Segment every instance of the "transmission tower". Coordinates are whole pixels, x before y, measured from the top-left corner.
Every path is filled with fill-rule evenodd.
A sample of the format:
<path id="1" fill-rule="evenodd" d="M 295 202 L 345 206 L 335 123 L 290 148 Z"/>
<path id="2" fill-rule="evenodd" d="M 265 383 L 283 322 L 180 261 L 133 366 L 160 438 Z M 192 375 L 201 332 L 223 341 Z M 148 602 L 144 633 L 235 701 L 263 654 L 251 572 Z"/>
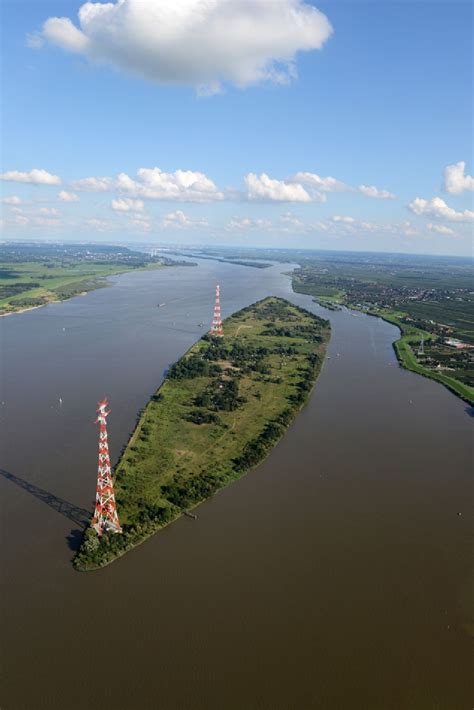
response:
<path id="1" fill-rule="evenodd" d="M 420 355 L 424 356 L 424 337 L 422 334 L 418 352 L 417 354 L 420 356 Z"/>
<path id="2" fill-rule="evenodd" d="M 222 337 L 224 336 L 221 316 L 220 295 L 220 287 L 218 284 L 216 287 L 216 296 L 214 310 L 214 315 L 212 325 L 210 330 L 210 334 L 215 336 Z"/>
<path id="3" fill-rule="evenodd" d="M 99 537 L 105 532 L 110 531 L 118 533 L 122 533 L 117 513 L 113 485 L 108 444 L 107 425 L 106 418 L 111 412 L 106 410 L 109 401 L 105 398 L 98 405 L 97 411 L 98 415 L 96 422 L 100 424 L 99 439 L 98 473 L 95 510 L 92 522 L 92 526 L 96 531 Z"/>

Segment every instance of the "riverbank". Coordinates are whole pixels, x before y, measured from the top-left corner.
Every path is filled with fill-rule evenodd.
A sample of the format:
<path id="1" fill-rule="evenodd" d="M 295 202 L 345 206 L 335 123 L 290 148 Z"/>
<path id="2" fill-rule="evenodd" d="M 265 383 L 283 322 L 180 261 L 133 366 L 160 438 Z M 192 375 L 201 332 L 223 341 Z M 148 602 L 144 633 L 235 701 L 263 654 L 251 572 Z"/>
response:
<path id="1" fill-rule="evenodd" d="M 123 529 L 123 534 L 106 534 L 99 540 L 92 529 L 86 531 L 82 545 L 74 561 L 75 568 L 83 571 L 97 569 L 110 563 L 201 502 L 244 474 L 267 456 L 305 402 L 319 374 L 329 336 L 329 323 L 283 299 L 271 297 L 239 311 L 224 322 L 224 339 L 203 336 L 171 369 L 163 384 L 145 408 L 115 470 L 115 489 L 118 513 Z"/>
<path id="2" fill-rule="evenodd" d="M 167 266 L 196 266 L 194 262 L 173 260 L 166 256 L 155 257 L 144 252 L 134 251 L 126 247 L 86 244 L 53 244 L 19 243 L 11 242 L 0 246 L 0 315 L 8 315 L 32 310 L 56 302 L 61 302 L 108 285 L 107 277 L 134 271 L 153 270 Z"/>
<path id="3" fill-rule="evenodd" d="M 396 313 L 371 310 L 365 312 L 369 315 L 382 318 L 384 320 L 399 328 L 400 332 L 400 338 L 393 342 L 393 347 L 400 365 L 406 369 L 428 378 L 436 381 L 445 386 L 452 392 L 471 405 L 474 405 L 474 389 L 450 376 L 445 374 L 441 371 L 436 371 L 425 367 L 418 362 L 414 351 L 412 345 L 418 348 L 423 337 L 425 343 L 430 341 L 433 336 L 429 333 L 413 326 L 408 325 L 399 320 Z M 354 310 L 361 310 L 351 306 L 349 306 Z"/>
<path id="4" fill-rule="evenodd" d="M 456 378 L 443 373 L 442 369 L 428 368 L 418 361 L 415 351 L 419 349 L 421 342 L 427 345 L 438 340 L 437 336 L 417 326 L 407 318 L 407 314 L 401 311 L 380 307 L 364 307 L 359 303 L 352 302 L 344 291 L 333 289 L 333 292 L 317 284 L 308 285 L 301 281 L 297 274 L 293 274 L 292 279 L 292 285 L 295 292 L 313 296 L 313 300 L 320 305 L 331 310 L 339 310 L 343 306 L 355 311 L 361 312 L 371 316 L 378 317 L 395 326 L 400 330 L 400 338 L 393 342 L 393 347 L 399 364 L 406 369 L 433 380 L 443 385 L 470 405 L 474 405 L 474 388 Z M 323 296 L 318 292 L 328 290 Z"/>
<path id="5" fill-rule="evenodd" d="M 37 264 L 34 264 L 34 271 L 31 277 L 32 281 L 25 281 L 24 290 L 12 297 L 8 297 L 0 300 L 0 317 L 30 311 L 53 303 L 62 302 L 78 296 L 82 296 L 91 291 L 108 286 L 107 278 L 134 270 L 145 270 L 166 268 L 161 262 L 139 267 L 92 265 L 86 271 L 82 270 L 78 273 L 52 275 L 40 270 Z M 36 285 L 36 280 L 46 279 L 50 279 L 48 287 Z M 30 266 L 30 272 L 33 265 L 27 264 L 14 265 L 17 270 Z M 0 279 L 0 286 L 4 287 L 5 281 Z M 11 287 L 10 279 L 6 283 Z"/>

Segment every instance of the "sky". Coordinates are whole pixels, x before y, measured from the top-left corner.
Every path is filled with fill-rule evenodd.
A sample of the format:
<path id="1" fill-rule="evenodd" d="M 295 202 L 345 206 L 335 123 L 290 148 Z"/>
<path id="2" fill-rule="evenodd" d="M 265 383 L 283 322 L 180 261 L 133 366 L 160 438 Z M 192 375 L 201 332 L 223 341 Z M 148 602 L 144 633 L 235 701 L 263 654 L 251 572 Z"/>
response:
<path id="1" fill-rule="evenodd" d="M 472 4 L 463 0 L 314 0 L 121 0 L 106 4 L 65 0 L 3 0 L 2 169 L 2 239 L 19 239 L 216 245 L 472 255 L 474 170 L 472 132 Z"/>

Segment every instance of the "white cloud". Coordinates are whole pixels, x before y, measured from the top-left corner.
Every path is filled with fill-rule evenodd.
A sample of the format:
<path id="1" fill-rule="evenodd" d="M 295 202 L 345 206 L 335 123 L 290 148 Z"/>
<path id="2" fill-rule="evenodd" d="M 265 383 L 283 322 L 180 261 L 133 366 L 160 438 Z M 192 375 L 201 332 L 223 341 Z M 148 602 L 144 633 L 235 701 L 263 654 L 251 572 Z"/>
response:
<path id="1" fill-rule="evenodd" d="M 267 230 L 272 227 L 272 221 L 267 219 L 254 219 L 246 217 L 233 217 L 227 225 L 226 228 L 227 231 L 244 231 L 252 229 L 256 229 Z"/>
<path id="2" fill-rule="evenodd" d="M 193 219 L 189 217 L 181 210 L 177 210 L 163 216 L 161 224 L 163 228 L 175 227 L 180 228 L 208 227 L 208 222 L 204 220 Z"/>
<path id="3" fill-rule="evenodd" d="M 69 192 L 63 190 L 58 193 L 58 197 L 60 201 L 65 202 L 78 202 L 79 200 L 79 196 L 73 193 Z"/>
<path id="4" fill-rule="evenodd" d="M 252 231 L 270 232 L 276 234 L 308 234 L 322 231 L 327 232 L 330 228 L 329 224 L 321 221 L 315 222 L 306 222 L 291 212 L 286 212 L 279 217 L 278 221 L 274 222 L 270 219 L 243 217 L 234 216 L 225 228 L 228 231 Z"/>
<path id="5" fill-rule="evenodd" d="M 29 218 L 25 216 L 20 214 L 16 214 L 10 221 L 20 226 L 26 226 L 29 222 Z"/>
<path id="6" fill-rule="evenodd" d="M 138 180 L 131 179 L 126 173 L 119 174 L 115 183 L 116 189 L 132 196 L 148 199 L 177 201 L 204 202 L 224 199 L 223 193 L 219 191 L 214 182 L 203 173 L 186 170 L 177 170 L 172 173 L 163 172 L 158 166 L 153 168 L 140 168 L 137 172 Z"/>
<path id="7" fill-rule="evenodd" d="M 138 212 L 144 210 L 144 204 L 142 200 L 136 200 L 128 198 L 120 198 L 122 199 L 112 200 L 111 205 L 112 209 L 116 211 L 126 212 L 133 211 Z"/>
<path id="8" fill-rule="evenodd" d="M 396 195 L 386 190 L 381 190 L 377 187 L 373 186 L 360 185 L 357 189 L 361 193 L 368 197 L 378 199 L 395 199 Z"/>
<path id="9" fill-rule="evenodd" d="M 327 232 L 331 226 L 326 222 L 321 221 L 315 222 L 306 222 L 290 212 L 287 212 L 280 216 L 278 231 L 282 232 L 291 233 L 299 232 L 308 234 L 322 231 Z"/>
<path id="10" fill-rule="evenodd" d="M 419 234 L 419 230 L 415 227 L 409 221 L 405 221 L 402 226 L 401 229 L 403 235 L 409 237 L 415 236 Z"/>
<path id="11" fill-rule="evenodd" d="M 334 222 L 338 222 L 343 223 L 352 224 L 356 222 L 355 218 L 354 218 L 350 216 L 344 216 L 336 215 L 332 217 L 332 221 Z"/>
<path id="12" fill-rule="evenodd" d="M 37 40 L 43 38 L 65 50 L 78 53 L 86 53 L 89 46 L 88 40 L 85 34 L 79 29 L 67 18 L 63 18 L 51 17 L 44 23 L 42 34 L 30 36 L 27 41 L 33 42 L 33 47 L 36 39 L 36 47 L 40 46 Z M 87 2 L 81 9 L 94 4 Z"/>
<path id="13" fill-rule="evenodd" d="M 444 235 L 452 235 L 454 234 L 454 230 L 444 225 L 436 224 L 432 223 L 428 223 L 427 226 L 428 229 L 433 232 Z"/>
<path id="14" fill-rule="evenodd" d="M 323 192 L 343 192 L 353 190 L 350 186 L 330 176 L 322 177 L 314 173 L 306 172 L 298 172 L 292 177 L 292 182 L 299 183 L 314 188 Z"/>
<path id="15" fill-rule="evenodd" d="M 280 216 L 280 222 L 290 227 L 298 229 L 304 229 L 308 226 L 303 221 L 291 212 L 287 212 Z"/>
<path id="16" fill-rule="evenodd" d="M 2 203 L 8 205 L 17 205 L 21 204 L 21 200 L 18 196 L 12 195 L 14 196 L 8 196 L 2 199 Z"/>
<path id="17" fill-rule="evenodd" d="M 144 231 L 148 231 L 152 228 L 149 222 L 146 218 L 139 214 L 129 214 L 130 218 L 130 224 L 140 230 Z"/>
<path id="18" fill-rule="evenodd" d="M 386 190 L 382 190 L 374 186 L 361 185 L 355 188 L 331 176 L 323 177 L 317 174 L 308 172 L 297 172 L 289 181 L 303 185 L 312 191 L 312 196 L 314 201 L 325 201 L 326 197 L 320 193 L 349 192 L 358 192 L 370 198 L 381 199 L 395 199 L 396 195 Z"/>
<path id="19" fill-rule="evenodd" d="M 211 179 L 201 172 L 179 169 L 171 173 L 164 172 L 158 167 L 151 168 L 140 168 L 137 172 L 137 180 L 122 172 L 116 178 L 108 177 L 93 177 L 83 178 L 74 182 L 73 185 L 77 190 L 95 192 L 102 192 L 114 190 L 127 195 L 128 198 L 192 202 L 206 202 L 218 200 L 222 200 L 224 196 Z M 119 206 L 113 209 L 121 209 Z"/>
<path id="20" fill-rule="evenodd" d="M 79 8 L 79 28 L 68 18 L 50 18 L 44 23 L 42 31 L 29 39 L 37 47 L 41 38 L 66 50 L 85 55 L 94 62 L 104 63 L 149 81 L 166 84 L 175 83 L 195 86 L 201 93 L 209 95 L 220 91 L 223 81 L 242 87 L 265 81 L 287 83 L 296 75 L 295 58 L 298 51 L 320 50 L 333 31 L 326 16 L 303 0 L 225 0 L 182 0 L 171 2 L 164 0 L 120 0 L 114 3 L 87 2 Z"/>
<path id="21" fill-rule="evenodd" d="M 90 218 L 85 221 L 86 225 L 91 227 L 96 230 L 102 232 L 109 230 L 112 226 L 110 222 L 103 220 L 95 218 Z"/>
<path id="22" fill-rule="evenodd" d="M 460 213 L 448 206 L 444 200 L 438 197 L 435 197 L 429 200 L 418 198 L 409 203 L 408 208 L 415 214 L 434 218 L 460 222 L 465 221 L 474 221 L 474 211 L 466 209 Z"/>
<path id="23" fill-rule="evenodd" d="M 24 183 L 50 185 L 61 184 L 61 178 L 51 174 L 45 170 L 35 168 L 28 172 L 14 171 L 10 171 L 0 174 L 0 180 Z"/>
<path id="24" fill-rule="evenodd" d="M 450 165 L 445 168 L 444 175 L 445 183 L 444 188 L 448 193 L 455 194 L 459 194 L 466 190 L 474 190 L 474 177 L 465 174 L 466 165 L 465 161 L 459 161 L 458 163 Z"/>
<path id="25" fill-rule="evenodd" d="M 72 184 L 74 188 L 81 191 L 94 192 L 103 192 L 111 190 L 113 187 L 113 179 L 109 177 L 87 177 L 74 181 Z"/>
<path id="26" fill-rule="evenodd" d="M 302 185 L 297 183 L 283 181 L 270 178 L 267 174 L 263 173 L 259 176 L 253 173 L 249 173 L 245 178 L 245 182 L 247 189 L 247 198 L 250 200 L 267 201 L 288 202 L 311 202 L 312 198 Z"/>
<path id="27" fill-rule="evenodd" d="M 62 223 L 59 219 L 50 217 L 42 216 L 35 218 L 35 222 L 37 225 L 44 226 L 52 227 L 54 226 L 58 226 Z"/>
<path id="28" fill-rule="evenodd" d="M 58 210 L 54 208 L 51 208 L 43 207 L 39 209 L 39 214 L 43 216 L 50 217 L 56 217 L 60 214 Z"/>

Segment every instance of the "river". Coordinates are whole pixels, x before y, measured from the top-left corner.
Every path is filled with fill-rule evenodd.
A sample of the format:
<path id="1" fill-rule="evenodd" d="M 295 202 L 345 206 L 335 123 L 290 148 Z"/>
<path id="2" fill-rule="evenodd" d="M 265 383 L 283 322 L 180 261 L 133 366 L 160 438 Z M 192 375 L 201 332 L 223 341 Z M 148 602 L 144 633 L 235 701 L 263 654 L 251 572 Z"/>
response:
<path id="1" fill-rule="evenodd" d="M 391 344 L 399 331 L 381 320 L 360 314 L 324 311 L 305 296 L 292 293 L 288 264 L 260 269 L 202 260 L 198 266 L 131 273 L 112 278 L 113 286 L 56 305 L 0 319 L 2 367 L 0 405 L 2 444 L 0 487 L 1 523 L 1 710 L 430 710 L 465 710 L 472 707 L 469 622 L 469 517 L 471 500 L 472 424 L 469 408 L 440 385 L 398 368 Z M 213 289 L 220 282 L 224 316 L 269 294 L 284 296 L 331 320 L 332 334 L 327 360 L 309 402 L 266 462 L 198 508 L 198 520 L 180 519 L 125 557 L 97 573 L 80 574 L 70 564 L 95 494 L 97 428 L 94 424 L 96 404 L 106 393 L 110 400 L 109 437 L 114 461 L 133 429 L 137 413 L 162 380 L 165 370 L 200 336 L 212 317 Z"/>

